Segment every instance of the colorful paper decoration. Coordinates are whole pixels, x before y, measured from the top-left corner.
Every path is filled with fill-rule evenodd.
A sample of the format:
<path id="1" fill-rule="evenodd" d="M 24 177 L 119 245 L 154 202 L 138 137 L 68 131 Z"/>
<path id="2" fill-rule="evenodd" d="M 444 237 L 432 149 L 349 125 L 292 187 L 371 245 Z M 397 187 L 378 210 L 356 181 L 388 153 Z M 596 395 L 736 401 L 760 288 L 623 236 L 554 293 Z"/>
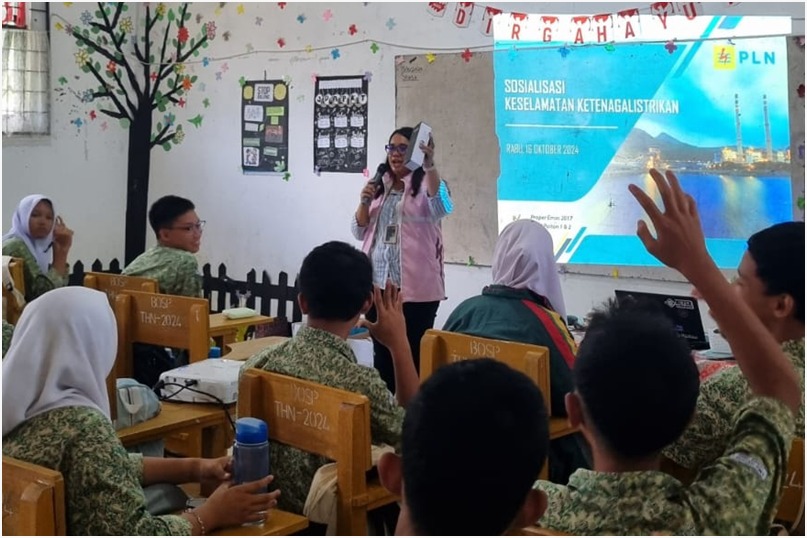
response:
<path id="1" fill-rule="evenodd" d="M 443 17 L 445 14 L 447 6 L 447 3 L 443 2 L 429 2 L 427 5 L 427 10 L 432 16 L 437 17 Z"/>
<path id="2" fill-rule="evenodd" d="M 453 22 L 457 27 L 466 28 L 469 26 L 474 7 L 474 2 L 458 2 L 456 5 Z"/>

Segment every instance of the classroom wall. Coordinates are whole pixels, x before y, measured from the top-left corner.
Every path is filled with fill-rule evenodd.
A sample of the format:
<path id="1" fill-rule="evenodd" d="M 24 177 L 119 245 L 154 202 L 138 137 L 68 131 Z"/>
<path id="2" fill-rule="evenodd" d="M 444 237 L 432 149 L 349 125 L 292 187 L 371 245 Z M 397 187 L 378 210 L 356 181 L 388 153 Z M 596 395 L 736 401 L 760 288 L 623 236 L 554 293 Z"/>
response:
<path id="1" fill-rule="evenodd" d="M 369 169 L 373 169 L 384 157 L 383 146 L 395 125 L 395 56 L 460 49 L 491 44 L 479 30 L 482 11 L 478 7 L 468 28 L 457 28 L 450 19 L 456 4 L 448 3 L 449 13 L 443 18 L 431 18 L 424 3 L 287 3 L 282 10 L 278 3 L 242 4 L 228 2 L 221 8 L 218 3 L 191 4 L 191 36 L 197 30 L 196 16 L 217 22 L 217 38 L 187 69 L 199 78 L 189 95 L 186 110 L 173 110 L 185 128 L 185 140 L 170 151 L 152 150 L 150 201 L 170 192 L 194 199 L 200 217 L 207 220 L 199 262 L 226 263 L 229 274 L 238 278 L 254 267 L 276 276 L 281 270 L 295 275 L 305 254 L 317 245 L 332 239 L 354 242 L 348 227 L 366 177 L 346 174 L 314 174 L 312 152 L 313 76 L 369 74 Z M 68 91 L 65 97 L 53 100 L 52 135 L 38 139 L 3 139 L 3 229 L 8 229 L 15 203 L 28 192 L 40 191 L 54 197 L 58 210 L 76 233 L 71 259 L 122 258 L 126 180 L 127 135 L 112 119 L 100 115 L 90 121 L 89 110 Z M 261 79 L 290 77 L 290 180 L 274 175 L 243 175 L 240 164 L 240 78 Z M 619 287 L 687 293 L 690 288 L 683 282 L 621 278 L 617 267 L 609 277 L 573 274 L 581 268 L 569 267 L 562 278 L 568 313 L 583 315 Z M 82 4 L 51 3 L 52 87 L 79 91 L 91 86 L 85 74 L 77 79 L 73 40 L 53 26 L 58 23 L 81 24 Z M 460 300 L 478 293 L 490 279 L 489 267 L 446 266 L 447 299 L 438 312 L 438 327 Z M 804 4 L 703 3 L 706 13 L 787 14 L 795 17 L 794 34 L 804 35 Z M 593 8 L 583 3 L 489 3 L 493 7 L 530 13 L 592 13 Z M 461 140 L 443 140 L 435 133 L 437 163 L 453 158 L 449 148 Z M 637 3 L 596 3 L 597 14 L 635 7 L 647 9 L 649 2 Z M 186 122 L 197 114 L 204 116 L 201 129 Z M 370 40 L 380 45 L 376 54 L 370 49 Z M 132 11 L 142 13 L 144 6 L 132 4 Z M 349 25 L 356 25 L 357 35 L 350 36 Z M 462 183 L 462 178 L 449 178 L 454 186 Z M 74 122 L 78 117 L 87 120 L 78 128 Z M 332 49 L 339 48 L 339 59 L 333 59 Z M 206 67 L 202 62 L 203 56 L 211 59 Z M 283 49 L 276 41 L 285 38 Z"/>

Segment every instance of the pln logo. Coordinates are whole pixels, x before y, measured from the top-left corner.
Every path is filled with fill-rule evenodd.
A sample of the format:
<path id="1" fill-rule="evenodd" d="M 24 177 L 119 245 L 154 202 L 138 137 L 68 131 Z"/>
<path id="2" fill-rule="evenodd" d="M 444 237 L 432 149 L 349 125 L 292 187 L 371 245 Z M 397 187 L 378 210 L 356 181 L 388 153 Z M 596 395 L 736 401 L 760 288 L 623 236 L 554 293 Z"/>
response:
<path id="1" fill-rule="evenodd" d="M 732 70 L 736 68 L 736 51 L 734 46 L 730 45 L 715 45 L 713 48 L 713 65 L 715 70 Z"/>
<path id="2" fill-rule="evenodd" d="M 737 51 L 735 47 L 731 45 L 713 45 L 713 67 L 717 70 L 732 70 L 736 69 L 738 65 L 746 66 L 763 65 L 776 65 L 775 51 L 753 51 L 741 50 Z"/>

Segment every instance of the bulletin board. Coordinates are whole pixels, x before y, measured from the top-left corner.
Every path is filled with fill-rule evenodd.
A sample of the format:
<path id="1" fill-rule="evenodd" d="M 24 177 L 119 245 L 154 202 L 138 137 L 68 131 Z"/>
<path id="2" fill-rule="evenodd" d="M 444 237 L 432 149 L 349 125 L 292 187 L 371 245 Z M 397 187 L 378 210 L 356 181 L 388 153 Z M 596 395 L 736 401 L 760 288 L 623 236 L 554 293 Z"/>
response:
<path id="1" fill-rule="evenodd" d="M 314 157 L 314 168 L 317 173 L 326 172 L 361 173 L 367 168 L 368 83 L 367 76 L 316 77 L 315 85 L 313 139 Z"/>
<path id="2" fill-rule="evenodd" d="M 241 148 L 241 158 L 242 168 L 245 173 L 283 173 L 288 169 L 289 111 L 289 102 L 288 87 L 283 80 L 251 80 L 244 83 L 242 89 L 241 124 L 242 143 Z"/>

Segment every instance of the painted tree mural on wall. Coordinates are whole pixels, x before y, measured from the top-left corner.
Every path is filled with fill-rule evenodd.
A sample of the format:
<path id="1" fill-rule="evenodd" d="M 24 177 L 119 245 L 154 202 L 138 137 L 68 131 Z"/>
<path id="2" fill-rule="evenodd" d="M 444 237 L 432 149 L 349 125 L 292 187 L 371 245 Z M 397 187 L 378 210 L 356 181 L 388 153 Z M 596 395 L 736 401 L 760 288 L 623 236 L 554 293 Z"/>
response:
<path id="1" fill-rule="evenodd" d="M 192 36 L 188 24 L 193 19 L 186 2 L 174 8 L 161 3 L 156 5 L 146 3 L 143 8 L 146 14 L 136 30 L 129 4 L 98 2 L 94 9 L 82 12 L 81 24 L 66 29 L 75 38 L 78 50 L 75 54 L 76 61 L 82 71 L 92 77 L 94 87 L 82 92 L 94 101 L 103 100 L 95 105 L 99 112 L 118 120 L 121 126 L 129 129 L 125 247 L 125 260 L 127 264 L 145 250 L 151 149 L 158 145 L 167 151 L 184 140 L 185 132 L 175 113 L 185 112 L 186 97 L 196 82 L 196 76 L 186 72 L 185 62 L 197 56 L 216 36 L 216 24 L 212 21 L 201 24 L 201 15 L 195 19 L 199 27 Z M 198 115 L 185 121 L 197 127 L 201 126 L 202 116 Z"/>

